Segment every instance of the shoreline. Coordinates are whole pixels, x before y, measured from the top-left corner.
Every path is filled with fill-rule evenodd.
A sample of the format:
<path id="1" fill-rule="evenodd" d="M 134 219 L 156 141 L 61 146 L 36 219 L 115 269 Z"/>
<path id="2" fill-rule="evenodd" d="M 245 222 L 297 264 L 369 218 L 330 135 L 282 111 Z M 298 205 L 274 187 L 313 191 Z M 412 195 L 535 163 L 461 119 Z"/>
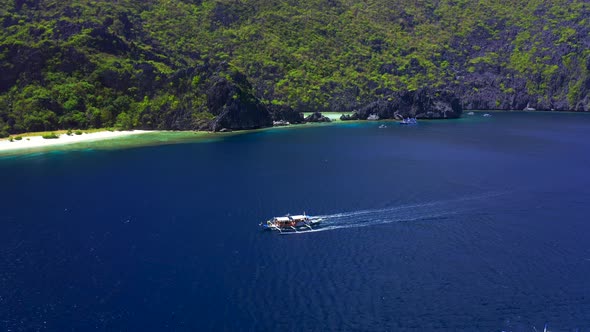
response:
<path id="1" fill-rule="evenodd" d="M 40 136 L 44 133 L 25 133 L 12 136 L 13 142 L 6 138 L 0 139 L 0 157 L 5 157 L 38 153 L 48 153 L 65 150 L 112 149 L 171 144 L 214 141 L 226 137 L 237 135 L 270 130 L 289 130 L 341 124 L 354 124 L 368 122 L 378 122 L 397 121 L 393 119 L 382 119 L 374 121 L 362 120 L 354 120 L 344 121 L 335 118 L 332 122 L 307 123 L 227 132 L 225 133 L 202 131 L 178 131 L 156 130 L 136 130 L 118 131 L 100 130 L 80 135 L 60 133 L 55 133 L 60 137 L 56 139 L 46 139 Z M 473 118 L 465 113 L 473 111 L 478 116 L 483 113 L 514 113 L 579 114 L 584 112 L 576 112 L 550 111 L 546 112 L 530 111 L 476 110 L 465 110 L 463 116 L 454 120 Z M 331 119 L 343 113 L 335 112 L 331 114 Z M 18 136 L 23 138 L 19 140 L 13 140 Z M 431 119 L 437 121 L 442 119 Z"/>
<path id="2" fill-rule="evenodd" d="M 190 142 L 195 142 L 198 138 L 208 140 L 264 130 L 275 129 L 299 128 L 333 124 L 342 122 L 339 117 L 344 112 L 333 112 L 338 114 L 338 118 L 333 118 L 332 122 L 308 123 L 252 129 L 240 130 L 226 132 L 194 131 L 145 130 L 112 131 L 105 129 L 79 135 L 73 134 L 67 135 L 64 130 L 56 130 L 51 133 L 55 132 L 58 138 L 45 139 L 41 136 L 50 132 L 25 133 L 12 135 L 8 138 L 0 138 L 0 156 L 23 155 L 34 153 L 44 153 L 67 149 L 104 149 L 120 147 L 131 147 Z M 111 140 L 114 144 L 104 144 Z M 336 117 L 331 113 L 331 118 Z M 20 136 L 19 140 L 13 139 Z"/>
<path id="3" fill-rule="evenodd" d="M 140 130 L 116 131 L 102 130 L 90 133 L 85 133 L 81 135 L 69 135 L 56 131 L 57 139 L 46 139 L 42 137 L 42 133 L 24 133 L 11 136 L 12 142 L 9 137 L 0 139 L 0 157 L 22 156 L 32 154 L 71 150 L 106 150 L 160 145 L 214 141 L 232 136 L 256 132 L 272 130 L 283 130 L 308 128 L 345 123 L 339 121 L 298 124 L 223 132 L 197 131 Z M 346 121 L 352 123 L 361 121 Z M 20 136 L 20 140 L 13 139 Z"/>
<path id="4" fill-rule="evenodd" d="M 158 131 L 139 130 L 119 131 L 108 131 L 106 130 L 89 133 L 84 133 L 80 135 L 73 134 L 69 135 L 65 134 L 57 134 L 58 138 L 52 138 L 48 139 L 44 138 L 40 135 L 31 135 L 26 133 L 22 135 L 20 140 L 16 140 L 12 137 L 12 141 L 8 138 L 0 140 L 0 153 L 5 152 L 25 152 L 32 149 L 46 148 L 74 144 L 87 142 L 102 141 L 135 135 L 139 135 L 149 133 L 154 133 Z"/>

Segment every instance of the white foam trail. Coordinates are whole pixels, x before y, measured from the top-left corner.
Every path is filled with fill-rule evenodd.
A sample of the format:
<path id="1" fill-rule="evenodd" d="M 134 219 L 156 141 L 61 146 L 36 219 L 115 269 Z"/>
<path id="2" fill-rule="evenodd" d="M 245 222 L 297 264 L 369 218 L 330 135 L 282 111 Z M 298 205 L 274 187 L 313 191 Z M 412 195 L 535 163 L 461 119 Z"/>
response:
<path id="1" fill-rule="evenodd" d="M 338 229 L 355 228 L 365 227 L 396 222 L 407 222 L 425 220 L 438 218 L 455 214 L 466 211 L 463 211 L 451 211 L 433 214 L 425 214 L 410 218 L 397 218 L 375 219 L 366 220 L 366 219 L 344 222 L 341 220 L 326 220 L 322 221 L 322 226 L 319 228 L 311 230 L 307 230 L 296 232 L 285 232 L 280 234 L 289 235 L 307 233 L 329 231 Z"/>
<path id="2" fill-rule="evenodd" d="M 298 232 L 286 232 L 281 234 L 296 234 L 327 231 L 339 229 L 364 227 L 397 222 L 408 222 L 438 218 L 464 212 L 471 210 L 469 207 L 465 207 L 463 203 L 470 200 L 479 200 L 501 195 L 504 193 L 495 193 L 488 193 L 475 196 L 463 197 L 454 199 L 399 206 L 379 209 L 355 211 L 325 215 L 316 216 L 323 219 L 321 226 L 316 229 Z"/>
<path id="3" fill-rule="evenodd" d="M 477 200 L 501 195 L 504 193 L 497 192 L 493 192 L 474 196 L 465 197 L 448 200 L 444 200 L 422 203 L 407 205 L 378 209 L 365 210 L 346 212 L 327 215 L 321 215 L 316 217 L 325 218 L 333 218 L 352 217 L 362 215 L 379 213 L 390 212 L 407 209 L 416 208 L 421 208 L 426 207 L 453 203 L 457 203 L 470 200 Z"/>

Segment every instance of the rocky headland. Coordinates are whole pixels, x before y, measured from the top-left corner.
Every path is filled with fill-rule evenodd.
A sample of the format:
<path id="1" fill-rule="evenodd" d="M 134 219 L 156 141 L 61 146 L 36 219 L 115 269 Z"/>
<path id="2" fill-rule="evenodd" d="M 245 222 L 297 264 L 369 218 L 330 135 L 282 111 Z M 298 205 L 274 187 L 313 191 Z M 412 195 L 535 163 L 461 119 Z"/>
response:
<path id="1" fill-rule="evenodd" d="M 416 91 L 409 91 L 396 93 L 384 99 L 373 102 L 357 110 L 351 115 L 343 115 L 340 120 L 402 119 L 407 118 L 436 119 L 442 119 L 457 118 L 461 116 L 463 110 L 459 99 L 452 92 L 427 89 L 421 89 Z"/>

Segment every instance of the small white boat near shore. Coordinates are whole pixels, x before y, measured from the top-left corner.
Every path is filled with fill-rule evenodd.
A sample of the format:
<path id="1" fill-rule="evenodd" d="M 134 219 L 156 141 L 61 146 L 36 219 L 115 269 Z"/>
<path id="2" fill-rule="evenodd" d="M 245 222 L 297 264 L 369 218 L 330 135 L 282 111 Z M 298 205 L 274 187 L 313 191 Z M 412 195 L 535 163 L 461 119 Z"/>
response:
<path id="1" fill-rule="evenodd" d="M 417 119 L 415 118 L 404 118 L 404 119 L 398 122 L 401 125 L 414 125 L 418 124 Z"/>

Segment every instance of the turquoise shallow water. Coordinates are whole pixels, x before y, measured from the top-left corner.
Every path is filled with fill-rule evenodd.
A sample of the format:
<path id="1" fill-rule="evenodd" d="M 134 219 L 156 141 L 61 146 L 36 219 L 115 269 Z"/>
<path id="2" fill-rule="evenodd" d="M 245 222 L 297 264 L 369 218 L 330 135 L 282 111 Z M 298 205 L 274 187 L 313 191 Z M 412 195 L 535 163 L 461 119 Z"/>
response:
<path id="1" fill-rule="evenodd" d="M 1 158 L 0 261 L 0 330 L 23 331 L 113 330 L 350 331 L 396 330 L 525 331 L 590 329 L 590 246 L 588 217 L 590 196 L 590 118 L 585 114 L 494 113 L 490 119 L 476 115 L 458 120 L 424 122 L 411 128 L 383 122 L 351 123 L 294 129 L 276 129 L 219 137 L 214 141 L 108 150 L 75 150 Z M 259 231 L 257 224 L 270 216 L 304 212 L 325 217 L 324 227 L 310 233 L 283 236 Z"/>

